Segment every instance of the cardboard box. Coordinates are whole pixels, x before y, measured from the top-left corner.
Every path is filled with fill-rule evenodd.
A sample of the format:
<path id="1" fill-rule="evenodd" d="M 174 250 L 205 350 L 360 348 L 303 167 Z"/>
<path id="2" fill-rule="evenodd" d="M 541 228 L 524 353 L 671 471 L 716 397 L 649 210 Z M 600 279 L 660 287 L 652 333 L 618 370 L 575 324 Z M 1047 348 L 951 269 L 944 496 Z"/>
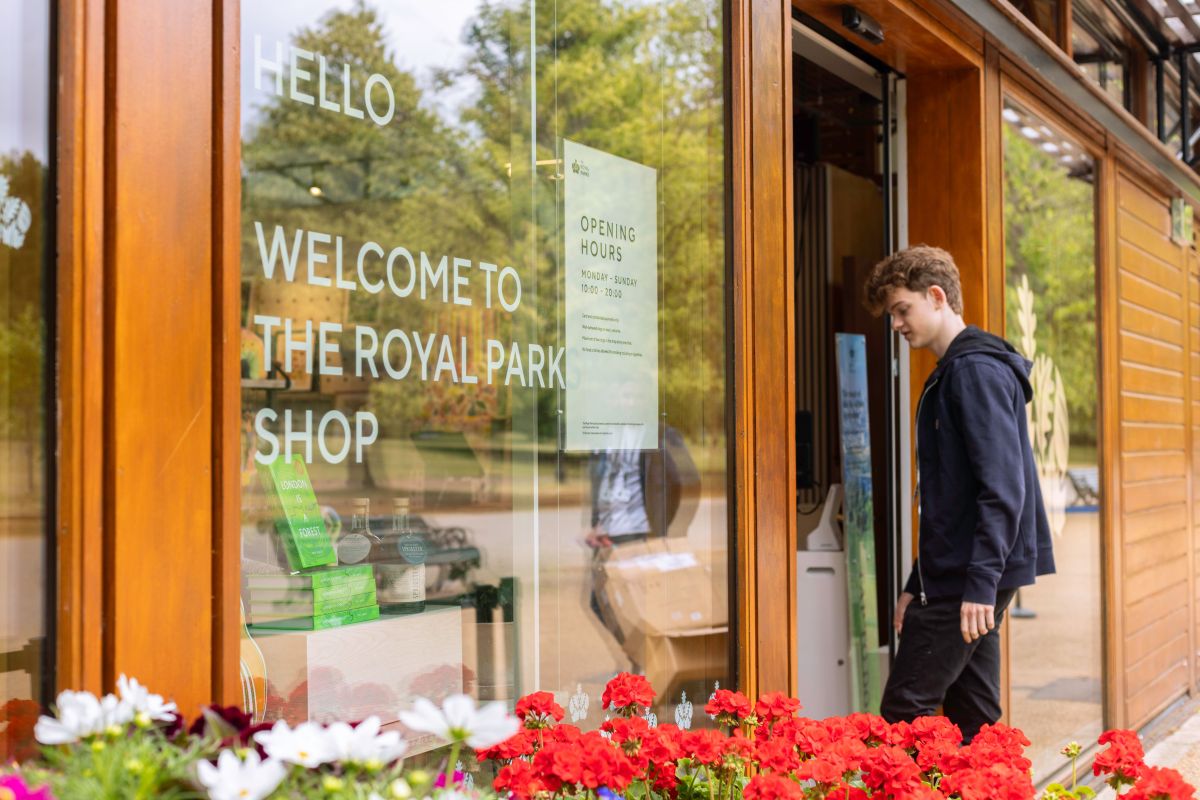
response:
<path id="1" fill-rule="evenodd" d="M 728 626 L 705 628 L 667 635 L 644 637 L 644 670 L 647 678 L 663 698 L 678 698 L 681 684 L 689 682 L 711 683 L 714 677 L 723 676 L 728 668 L 729 649 Z"/>
<path id="2" fill-rule="evenodd" d="M 613 549 L 602 566 L 603 581 L 615 616 L 625 636 L 673 636 L 683 632 L 727 627 L 729 623 L 727 564 L 726 553 L 697 548 L 684 538 L 653 538 L 641 543 L 621 545 Z"/>
<path id="3" fill-rule="evenodd" d="M 677 695 L 679 684 L 691 681 L 707 681 L 725 674 L 728 662 L 728 636 L 729 614 L 726 552 L 698 549 L 685 538 L 660 538 L 614 548 L 597 576 L 624 637 L 623 650 L 640 667 L 662 697 Z"/>

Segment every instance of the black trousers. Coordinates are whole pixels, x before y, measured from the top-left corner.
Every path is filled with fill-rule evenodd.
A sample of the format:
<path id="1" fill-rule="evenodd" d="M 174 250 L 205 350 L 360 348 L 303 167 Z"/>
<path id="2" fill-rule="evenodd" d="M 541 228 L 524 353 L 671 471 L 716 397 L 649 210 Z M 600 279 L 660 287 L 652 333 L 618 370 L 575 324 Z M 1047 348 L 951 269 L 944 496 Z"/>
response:
<path id="1" fill-rule="evenodd" d="M 899 647 L 881 702 L 881 715 L 890 723 L 936 714 L 940 705 L 950 720 L 959 726 L 965 743 L 969 743 L 984 724 L 995 724 L 1001 718 L 1000 691 L 1000 622 L 1016 590 L 1001 590 L 997 595 L 995 615 L 996 628 L 969 644 L 962 639 L 960 618 L 961 598 L 931 599 L 925 607 L 915 598 L 906 609 Z"/>

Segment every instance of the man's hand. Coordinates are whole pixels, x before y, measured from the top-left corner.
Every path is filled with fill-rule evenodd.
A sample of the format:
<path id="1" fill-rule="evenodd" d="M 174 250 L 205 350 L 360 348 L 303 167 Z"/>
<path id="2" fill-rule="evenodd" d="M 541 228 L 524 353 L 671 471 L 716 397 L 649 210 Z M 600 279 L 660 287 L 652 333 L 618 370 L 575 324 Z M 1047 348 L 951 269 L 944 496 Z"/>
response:
<path id="1" fill-rule="evenodd" d="M 963 602 L 960 613 L 961 631 L 964 641 L 970 643 L 982 637 L 995 628 L 994 606 L 968 602 Z"/>
<path id="2" fill-rule="evenodd" d="M 585 534 L 585 543 L 594 550 L 603 550 L 611 548 L 613 544 L 611 539 L 603 527 L 598 525 L 588 529 Z"/>
<path id="3" fill-rule="evenodd" d="M 898 636 L 901 633 L 906 610 L 908 606 L 914 598 L 913 594 L 906 592 L 902 592 L 898 597 L 894 614 L 893 625 Z"/>

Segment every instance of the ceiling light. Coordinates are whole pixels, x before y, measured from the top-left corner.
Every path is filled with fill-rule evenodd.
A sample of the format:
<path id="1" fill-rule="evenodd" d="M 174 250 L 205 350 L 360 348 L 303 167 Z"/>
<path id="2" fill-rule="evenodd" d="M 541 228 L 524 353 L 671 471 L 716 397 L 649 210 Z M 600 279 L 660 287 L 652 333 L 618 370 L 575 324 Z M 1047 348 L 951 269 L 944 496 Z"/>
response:
<path id="1" fill-rule="evenodd" d="M 1020 133 L 1027 138 L 1032 139 L 1037 139 L 1041 138 L 1041 133 L 1036 129 L 1029 126 L 1025 126 L 1020 129 Z"/>
<path id="2" fill-rule="evenodd" d="M 1020 119 L 1020 115 L 1012 108 L 1007 107 L 1002 110 L 1002 115 L 1005 120 L 1010 123 L 1017 123 Z"/>

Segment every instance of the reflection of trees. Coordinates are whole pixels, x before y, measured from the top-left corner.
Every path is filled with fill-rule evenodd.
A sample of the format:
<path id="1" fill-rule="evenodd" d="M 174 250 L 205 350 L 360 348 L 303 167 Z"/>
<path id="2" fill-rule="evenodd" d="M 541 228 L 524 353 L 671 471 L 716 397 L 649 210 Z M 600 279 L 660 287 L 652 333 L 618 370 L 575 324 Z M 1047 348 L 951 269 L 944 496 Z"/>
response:
<path id="1" fill-rule="evenodd" d="M 1072 445 L 1095 445 L 1096 439 L 1095 282 L 1094 241 L 1094 195 L 1091 181 L 1072 176 L 1059 160 L 1005 125 L 1005 223 L 1006 227 L 1007 323 L 1010 339 L 1021 329 L 1016 318 L 1018 306 L 1017 289 L 1022 275 L 1027 276 L 1035 298 L 1038 320 L 1036 337 L 1038 351 L 1048 354 L 1061 371 L 1066 390 Z"/>
<path id="2" fill-rule="evenodd" d="M 544 344 L 557 344 L 561 322 L 555 157 L 561 136 L 655 167 L 660 173 L 660 320 L 662 393 L 673 425 L 693 436 L 724 428 L 724 169 L 720 4 L 713 0 L 671 0 L 662 3 L 574 0 L 537 6 L 536 140 L 538 161 L 545 161 L 530 191 L 530 93 L 529 4 L 484 0 L 465 30 L 469 59 L 440 73 L 439 86 L 468 85 L 474 94 L 453 124 L 435 115 L 412 75 L 398 69 L 388 52 L 378 15 L 364 5 L 328 16 L 293 37 L 295 45 L 353 65 L 350 93 L 360 99 L 366 74 L 378 71 L 391 81 L 396 93 L 397 118 L 385 128 L 280 98 L 270 98 L 245 140 L 243 274 L 250 280 L 260 272 L 252 219 L 343 235 L 348 260 L 365 240 L 516 266 L 522 273 L 526 291 L 518 320 L 478 305 L 468 310 L 356 291 L 350 295 L 349 321 L 466 335 L 476 345 L 489 336 L 504 340 L 525 329 Z M 370 392 L 382 424 L 428 425 L 430 405 L 470 406 L 459 395 L 485 391 L 484 387 L 444 387 L 410 380 L 377 382 Z M 538 413 L 540 434 L 551 435 L 557 422 L 555 393 L 542 389 Z M 503 416 L 509 403 L 501 391 L 486 413 Z M 332 100 L 341 102 L 340 73 L 327 89 Z"/>
<path id="3" fill-rule="evenodd" d="M 45 343 L 43 300 L 43 281 L 45 273 L 44 190 L 48 170 L 31 152 L 0 157 L 0 176 L 8 180 L 8 195 L 24 202 L 32 211 L 30 227 L 19 249 L 0 243 L 0 273 L 4 300 L 0 308 L 0 436 L 23 441 L 26 447 L 24 492 L 34 492 L 41 467 L 41 445 L 44 421 L 43 404 L 43 378 Z M 16 486 L 8 485 L 5 490 L 15 490 Z M 22 460 L 13 452 L 13 459 Z"/>

